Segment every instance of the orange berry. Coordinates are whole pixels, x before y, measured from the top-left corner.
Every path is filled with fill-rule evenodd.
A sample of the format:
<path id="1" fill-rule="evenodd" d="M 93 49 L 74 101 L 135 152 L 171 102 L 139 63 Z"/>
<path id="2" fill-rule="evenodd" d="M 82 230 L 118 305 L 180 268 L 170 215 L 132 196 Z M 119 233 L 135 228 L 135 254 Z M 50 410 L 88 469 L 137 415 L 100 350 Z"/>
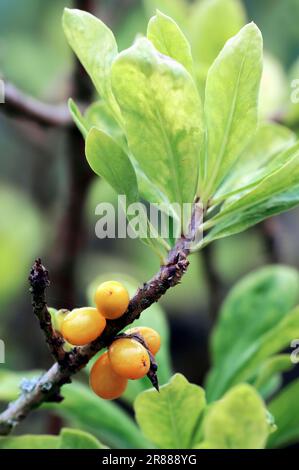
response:
<path id="1" fill-rule="evenodd" d="M 105 352 L 94 364 L 91 370 L 90 375 L 90 385 L 95 394 L 104 399 L 112 400 L 120 397 L 125 390 L 127 385 L 128 380 L 116 374 L 112 368 L 108 356 L 108 352 Z"/>
<path id="2" fill-rule="evenodd" d="M 118 318 L 123 315 L 126 311 L 128 307 L 129 303 L 129 296 L 128 292 L 124 286 L 120 282 L 114 281 L 108 281 L 99 285 L 96 291 L 95 296 L 95 303 L 99 311 L 105 318 L 110 319 L 114 319 Z"/>
<path id="3" fill-rule="evenodd" d="M 143 326 L 139 326 L 141 327 L 134 327 L 129 329 L 124 332 L 128 334 L 132 334 L 137 333 L 143 338 L 151 353 L 154 355 L 159 351 L 161 343 L 161 339 L 159 334 L 153 329 L 149 327 Z"/>
<path id="4" fill-rule="evenodd" d="M 114 341 L 109 348 L 108 352 L 111 365 L 115 373 L 123 377 L 130 379 L 138 379 L 144 377 L 148 373 L 150 366 L 150 359 L 147 350 L 136 340 L 129 338 L 121 338 Z"/>
<path id="5" fill-rule="evenodd" d="M 70 343 L 74 345 L 84 345 L 94 340 L 101 335 L 106 325 L 106 319 L 100 314 L 96 308 L 88 307 L 84 307 L 82 308 L 77 308 L 71 311 L 62 322 L 61 328 L 61 332 L 64 338 Z"/>

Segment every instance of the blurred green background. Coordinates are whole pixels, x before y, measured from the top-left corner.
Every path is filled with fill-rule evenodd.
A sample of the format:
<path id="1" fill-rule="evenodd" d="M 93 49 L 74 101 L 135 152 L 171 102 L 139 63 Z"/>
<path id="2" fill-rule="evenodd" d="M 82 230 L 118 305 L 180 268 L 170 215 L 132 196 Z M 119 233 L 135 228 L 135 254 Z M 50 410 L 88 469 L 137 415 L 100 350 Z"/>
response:
<path id="1" fill-rule="evenodd" d="M 59 308 L 86 304 L 88 287 L 98 275 L 109 276 L 110 272 L 134 277 L 141 283 L 146 280 L 157 270 L 159 262 L 146 247 L 137 240 L 100 240 L 95 237 L 94 229 L 97 218 L 94 207 L 101 201 L 116 201 L 116 196 L 103 180 L 89 177 L 85 195 L 70 183 L 72 149 L 69 144 L 70 132 L 64 129 L 42 127 L 26 120 L 7 117 L 4 112 L 5 104 L 0 104 L 0 134 L 1 150 L 0 173 L 0 337 L 6 343 L 6 363 L 0 367 L 16 370 L 43 369 L 50 365 L 51 360 L 36 321 L 31 313 L 27 279 L 33 260 L 39 255 L 50 272 L 52 284 L 49 294 L 49 305 Z M 220 301 L 231 286 L 241 277 L 257 267 L 274 262 L 279 262 L 299 267 L 298 237 L 299 233 L 298 210 L 294 210 L 237 236 L 215 242 L 204 254 L 193 254 L 190 269 L 180 285 L 161 300 L 170 324 L 173 368 L 185 374 L 192 382 L 201 383 L 209 365 L 208 338 Z M 61 19 L 63 8 L 73 4 L 69 1 L 53 0 L 49 2 L 38 0 L 0 0 L 0 76 L 36 98 L 51 103 L 63 103 L 74 92 L 70 81 L 74 60 L 62 32 Z M 299 0 L 246 0 L 244 4 L 248 19 L 256 22 L 262 31 L 269 63 L 267 67 L 268 79 L 264 87 L 268 94 L 263 103 L 266 118 L 279 113 L 289 92 L 290 82 L 287 77 L 299 55 Z M 148 19 L 156 6 L 179 20 L 181 2 L 177 0 L 160 1 L 108 0 L 95 2 L 95 13 L 114 30 L 120 49 L 130 46 L 137 32 L 144 33 Z M 65 215 L 78 191 L 82 206 L 82 222 L 78 222 L 80 233 L 76 242 L 72 263 L 63 262 Z M 35 414 L 23 425 L 22 430 L 51 432 L 61 425 L 54 413 L 44 415 Z M 70 278 L 71 282 L 58 284 L 62 278 Z"/>

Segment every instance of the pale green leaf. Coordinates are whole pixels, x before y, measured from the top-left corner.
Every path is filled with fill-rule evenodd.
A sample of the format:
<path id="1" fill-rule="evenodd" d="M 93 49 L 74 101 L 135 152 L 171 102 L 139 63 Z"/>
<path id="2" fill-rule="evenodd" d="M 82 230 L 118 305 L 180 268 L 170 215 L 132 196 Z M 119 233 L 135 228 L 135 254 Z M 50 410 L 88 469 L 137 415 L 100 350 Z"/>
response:
<path id="1" fill-rule="evenodd" d="M 204 446 L 202 443 L 200 448 L 229 449 L 264 449 L 268 436 L 270 432 L 270 427 L 267 418 L 266 409 L 263 402 L 258 394 L 253 387 L 247 384 L 239 384 L 226 393 L 222 399 L 218 401 L 210 407 L 203 422 L 203 428 Z"/>
<path id="2" fill-rule="evenodd" d="M 110 135 L 118 144 L 125 148 L 125 141 L 123 132 L 113 117 L 109 109 L 104 101 L 97 101 L 88 106 L 83 115 L 76 103 L 70 98 L 68 102 L 70 112 L 75 123 L 85 139 L 89 131 L 93 127 L 95 127 Z"/>
<path id="3" fill-rule="evenodd" d="M 204 176 L 204 186 L 201 192 L 205 203 L 227 175 L 256 130 L 257 122 L 257 110 L 259 87 L 262 69 L 262 35 L 255 24 L 251 23 L 241 29 L 239 33 L 228 41 L 209 70 L 206 84 L 205 97 L 205 114 L 207 129 L 207 150 L 202 166 L 202 172 Z"/>
<path id="4" fill-rule="evenodd" d="M 161 387 L 160 393 L 153 389 L 141 393 L 137 398 L 134 405 L 137 421 L 144 435 L 160 448 L 172 449 L 180 449 L 189 448 L 196 443 L 196 433 L 199 426 L 205 404 L 204 390 L 197 386 L 188 382 L 182 374 L 175 374 L 169 383 Z"/>
<path id="5" fill-rule="evenodd" d="M 277 156 L 275 160 L 274 167 L 278 166 L 256 186 L 252 190 L 237 198 L 228 199 L 217 215 L 208 221 L 205 228 L 215 227 L 209 233 L 204 243 L 244 230 L 249 227 L 268 217 L 290 209 L 299 203 L 299 144 L 296 143 Z"/>
<path id="6" fill-rule="evenodd" d="M 277 169 L 281 166 L 281 158 L 287 161 L 287 156 L 283 151 L 295 143 L 296 135 L 287 128 L 278 124 L 270 123 L 263 123 L 258 127 L 257 131 L 252 139 L 246 147 L 233 169 L 219 189 L 215 196 L 215 200 L 227 199 L 236 193 L 236 198 L 241 193 L 250 189 L 255 186 L 266 176 Z M 212 198 L 212 204 L 216 203 Z"/>
<path id="7" fill-rule="evenodd" d="M 226 299 L 221 309 L 218 322 L 213 333 L 211 346 L 213 366 L 209 374 L 207 384 L 207 395 L 210 401 L 219 398 L 233 383 L 250 379 L 267 358 L 279 352 L 288 345 L 299 327 L 299 315 L 297 311 L 289 313 L 298 301 L 299 274 L 295 270 L 281 266 L 274 266 L 261 269 L 247 276 L 234 287 Z"/>
<path id="8" fill-rule="evenodd" d="M 192 76 L 193 72 L 193 62 L 190 45 L 187 39 L 179 27 L 172 18 L 163 14 L 158 10 L 156 16 L 152 17 L 148 24 L 147 35 L 148 39 L 152 42 L 157 50 L 163 54 L 172 58 L 183 65 L 187 69 Z"/>
<path id="9" fill-rule="evenodd" d="M 165 193 L 170 201 L 180 203 L 193 201 L 195 195 L 198 178 L 198 163 L 203 134 L 203 127 L 201 115 L 201 103 L 194 83 L 191 77 L 179 63 L 157 52 L 150 42 L 146 38 L 141 38 L 129 49 L 122 52 L 115 61 L 112 68 L 112 80 L 113 90 L 120 106 L 124 118 L 125 126 L 129 147 L 134 157 L 138 162 L 141 169 L 152 183 L 156 185 L 161 192 Z"/>
<path id="10" fill-rule="evenodd" d="M 96 174 L 104 178 L 114 189 L 119 195 L 126 195 L 128 204 L 136 202 L 140 199 L 139 198 L 136 175 L 133 167 L 127 155 L 121 147 L 107 134 L 103 131 L 94 127 L 89 132 L 86 141 L 86 156 L 90 166 Z"/>
<path id="11" fill-rule="evenodd" d="M 115 117 L 120 121 L 121 119 L 120 112 L 112 92 L 110 75 L 111 71 L 111 64 L 117 53 L 117 45 L 112 31 L 99 19 L 87 12 L 75 9 L 71 9 L 65 8 L 63 16 L 63 29 L 69 44 L 88 73 L 101 97 L 107 101 Z"/>
<path id="12" fill-rule="evenodd" d="M 299 394 L 299 380 L 296 380 L 284 388 L 269 404 L 269 410 L 274 417 L 277 427 L 277 431 L 270 436 L 269 440 L 268 447 L 282 447 L 299 441 L 299 402 L 298 398 Z"/>
<path id="13" fill-rule="evenodd" d="M 79 108 L 73 99 L 70 98 L 68 101 L 68 106 L 73 120 L 84 138 L 85 139 L 87 135 L 88 131 L 88 123 L 82 114 Z"/>

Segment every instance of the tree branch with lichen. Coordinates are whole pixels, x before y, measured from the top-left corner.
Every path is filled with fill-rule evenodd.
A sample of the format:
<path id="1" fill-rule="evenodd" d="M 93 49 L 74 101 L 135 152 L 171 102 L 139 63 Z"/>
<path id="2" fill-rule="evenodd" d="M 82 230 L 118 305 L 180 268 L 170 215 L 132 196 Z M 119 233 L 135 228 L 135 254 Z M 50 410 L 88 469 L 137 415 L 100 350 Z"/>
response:
<path id="1" fill-rule="evenodd" d="M 131 299 L 127 310 L 121 318 L 108 321 L 105 329 L 101 336 L 93 342 L 82 347 L 75 347 L 70 352 L 63 351 L 63 340 L 52 327 L 50 314 L 47 308 L 45 297 L 45 292 L 49 284 L 48 274 L 38 258 L 33 266 L 29 278 L 32 299 L 33 311 L 39 321 L 41 328 L 44 332 L 48 345 L 52 354 L 56 359 L 54 365 L 28 388 L 22 391 L 18 399 L 8 405 L 7 409 L 0 415 L 0 435 L 7 435 L 34 409 L 49 401 L 60 402 L 63 398 L 59 392 L 63 385 L 71 382 L 71 377 L 82 369 L 97 352 L 110 345 L 117 334 L 139 317 L 142 312 L 156 302 L 171 288 L 177 285 L 188 268 L 189 262 L 187 258 L 190 251 L 191 234 L 190 237 L 181 237 L 169 253 L 165 264 L 161 266 L 157 274 L 140 288 Z"/>

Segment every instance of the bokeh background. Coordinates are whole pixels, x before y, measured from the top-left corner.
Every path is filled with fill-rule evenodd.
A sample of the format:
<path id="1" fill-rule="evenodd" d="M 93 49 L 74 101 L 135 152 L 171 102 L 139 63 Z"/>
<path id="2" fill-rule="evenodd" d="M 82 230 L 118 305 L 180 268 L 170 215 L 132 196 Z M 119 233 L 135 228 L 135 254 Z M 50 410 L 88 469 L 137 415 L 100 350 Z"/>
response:
<path id="1" fill-rule="evenodd" d="M 62 128 L 42 126 L 27 119 L 6 114 L 6 104 L 0 104 L 0 337 L 6 344 L 6 363 L 0 367 L 14 370 L 43 369 L 50 365 L 51 359 L 31 309 L 27 278 L 33 260 L 40 256 L 49 270 L 52 284 L 48 296 L 49 305 L 58 308 L 86 305 L 88 287 L 96 277 L 113 273 L 134 277 L 141 283 L 146 280 L 157 270 L 159 262 L 146 247 L 137 240 L 98 240 L 94 231 L 96 220 L 95 207 L 101 201 L 116 202 L 116 196 L 106 183 L 93 176 L 85 164 L 82 137 L 66 125 Z M 181 285 L 169 292 L 161 302 L 170 323 L 173 370 L 183 372 L 190 381 L 201 384 L 209 365 L 208 338 L 222 300 L 231 286 L 245 274 L 268 263 L 283 263 L 299 268 L 298 238 L 299 234 L 298 209 L 274 218 L 242 234 L 216 242 L 203 253 L 193 255 L 190 268 Z M 74 4 L 66 0 L 0 0 L 0 77 L 31 96 L 52 104 L 65 104 L 68 97 L 75 95 L 85 101 L 92 98 L 87 80 L 79 89 L 76 81 L 81 71 L 74 75 L 74 58 L 62 33 L 61 18 L 63 8 Z M 294 65 L 299 57 L 299 0 L 248 0 L 243 2 L 249 20 L 255 21 L 262 31 L 267 55 L 267 65 L 264 85 L 267 95 L 263 102 L 265 117 L 275 119 L 282 112 L 290 92 L 290 76 L 294 74 Z M 115 33 L 120 49 L 129 47 L 137 32 L 145 32 L 147 22 L 156 5 L 165 13 L 179 15 L 180 1 L 94 0 L 94 13 L 109 25 Z M 22 425 L 21 432 L 56 432 L 61 424 L 53 412 L 33 415 Z M 297 130 L 297 123 L 292 123 L 293 130 Z M 291 374 L 299 374 L 295 368 Z"/>

